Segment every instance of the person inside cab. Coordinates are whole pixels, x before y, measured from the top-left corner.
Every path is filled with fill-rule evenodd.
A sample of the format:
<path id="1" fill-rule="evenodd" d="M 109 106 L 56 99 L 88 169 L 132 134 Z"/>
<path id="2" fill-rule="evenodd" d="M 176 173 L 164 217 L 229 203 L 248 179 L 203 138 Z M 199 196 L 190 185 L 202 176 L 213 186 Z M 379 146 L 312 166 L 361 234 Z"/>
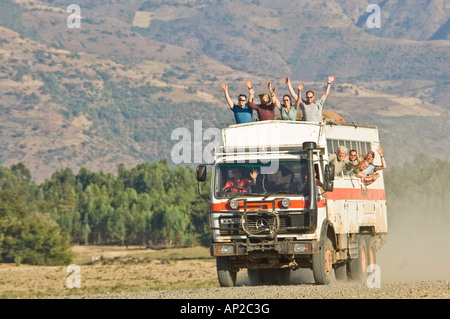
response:
<path id="1" fill-rule="evenodd" d="M 251 174 L 250 172 L 251 181 L 247 178 L 242 176 L 241 169 L 242 168 L 237 167 L 233 167 L 231 171 L 233 176 L 229 178 L 225 184 L 225 185 L 222 190 L 224 192 L 229 192 L 233 193 L 240 192 L 248 192 L 251 186 L 255 185 L 257 176 L 258 176 L 258 172 L 254 170 Z"/>

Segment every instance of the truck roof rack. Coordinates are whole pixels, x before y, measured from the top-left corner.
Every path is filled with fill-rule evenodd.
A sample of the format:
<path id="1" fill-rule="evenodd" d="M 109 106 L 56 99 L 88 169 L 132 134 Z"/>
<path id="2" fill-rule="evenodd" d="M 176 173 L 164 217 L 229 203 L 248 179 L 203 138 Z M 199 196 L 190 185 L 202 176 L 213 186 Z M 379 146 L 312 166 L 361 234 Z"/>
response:
<path id="1" fill-rule="evenodd" d="M 232 146 L 228 147 L 220 146 L 214 148 L 214 155 L 219 156 L 224 156 L 243 155 L 241 154 L 250 155 L 260 155 L 261 153 L 269 155 L 272 154 L 285 154 L 300 153 L 304 152 L 301 144 L 291 144 L 289 145 L 268 145 L 242 146 L 238 146 L 234 147 Z M 313 152 L 317 152 L 321 155 L 325 154 L 325 147 L 317 147 Z"/>

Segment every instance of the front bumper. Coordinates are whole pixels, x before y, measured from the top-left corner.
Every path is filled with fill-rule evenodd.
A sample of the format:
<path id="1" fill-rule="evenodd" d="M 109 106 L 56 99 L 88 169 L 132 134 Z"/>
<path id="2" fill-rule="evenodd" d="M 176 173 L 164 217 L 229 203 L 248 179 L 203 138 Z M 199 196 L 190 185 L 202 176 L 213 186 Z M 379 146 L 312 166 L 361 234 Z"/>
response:
<path id="1" fill-rule="evenodd" d="M 266 253 L 270 254 L 275 252 L 282 255 L 288 254 L 289 255 L 306 255 L 317 254 L 319 247 L 319 241 L 276 241 L 278 242 L 266 243 L 246 243 L 242 242 L 228 243 L 213 243 L 210 248 L 211 256 L 245 256 L 253 253 L 257 253 L 260 255 Z"/>

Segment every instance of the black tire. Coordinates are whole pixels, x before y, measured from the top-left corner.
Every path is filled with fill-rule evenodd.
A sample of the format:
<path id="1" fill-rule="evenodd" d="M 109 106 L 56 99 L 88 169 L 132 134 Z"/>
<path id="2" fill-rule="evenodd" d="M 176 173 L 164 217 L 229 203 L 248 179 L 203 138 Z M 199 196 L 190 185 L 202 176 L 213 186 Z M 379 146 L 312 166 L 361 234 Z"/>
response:
<path id="1" fill-rule="evenodd" d="M 228 257 L 218 256 L 220 257 L 216 257 L 216 263 L 218 279 L 221 287 L 234 287 L 236 283 L 237 273 L 237 271 L 232 270 L 230 264 Z"/>
<path id="2" fill-rule="evenodd" d="M 368 256 L 367 239 L 365 238 L 369 235 L 357 235 L 358 247 L 358 256 L 356 259 L 352 259 L 348 264 L 349 268 L 349 274 L 351 279 L 357 282 L 365 282 L 367 278 L 366 270 L 368 265 Z"/>
<path id="3" fill-rule="evenodd" d="M 288 268 L 282 268 L 280 269 L 275 269 L 275 280 L 277 285 L 288 285 L 290 284 L 290 280 L 291 270 Z"/>
<path id="4" fill-rule="evenodd" d="M 330 277 L 333 266 L 332 263 L 333 248 L 331 240 L 329 238 L 325 238 L 325 243 L 321 245 L 318 253 L 313 255 L 312 262 L 313 273 L 314 279 L 316 284 L 321 285 L 326 285 L 330 283 Z"/>
<path id="5" fill-rule="evenodd" d="M 334 269 L 335 273 L 335 277 L 337 281 L 341 282 L 345 282 L 348 280 L 347 271 L 347 262 L 342 262 L 337 264 L 336 264 Z"/>
<path id="6" fill-rule="evenodd" d="M 261 269 L 247 269 L 247 272 L 250 285 L 253 286 L 263 285 L 264 284 L 263 282 L 262 273 Z"/>
<path id="7" fill-rule="evenodd" d="M 290 269 L 286 268 L 280 269 L 247 269 L 248 276 L 250 285 L 254 286 L 261 285 L 288 285 L 290 282 Z"/>

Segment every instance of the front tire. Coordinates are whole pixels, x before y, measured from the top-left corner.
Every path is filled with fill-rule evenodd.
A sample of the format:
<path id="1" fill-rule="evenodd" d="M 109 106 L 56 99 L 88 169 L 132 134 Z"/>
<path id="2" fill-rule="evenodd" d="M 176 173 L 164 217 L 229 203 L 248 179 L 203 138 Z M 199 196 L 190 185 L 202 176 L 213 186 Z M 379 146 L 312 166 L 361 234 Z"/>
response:
<path id="1" fill-rule="evenodd" d="M 218 279 L 221 287 L 234 287 L 236 283 L 237 273 L 237 271 L 233 270 L 230 265 L 229 259 L 228 257 L 218 256 L 220 257 L 216 257 L 216 263 Z"/>
<path id="2" fill-rule="evenodd" d="M 313 274 L 315 282 L 319 285 L 326 285 L 330 283 L 330 278 L 332 270 L 333 261 L 332 260 L 333 252 L 333 248 L 331 240 L 327 238 L 324 245 L 320 247 L 319 252 L 312 257 L 312 262 Z"/>

